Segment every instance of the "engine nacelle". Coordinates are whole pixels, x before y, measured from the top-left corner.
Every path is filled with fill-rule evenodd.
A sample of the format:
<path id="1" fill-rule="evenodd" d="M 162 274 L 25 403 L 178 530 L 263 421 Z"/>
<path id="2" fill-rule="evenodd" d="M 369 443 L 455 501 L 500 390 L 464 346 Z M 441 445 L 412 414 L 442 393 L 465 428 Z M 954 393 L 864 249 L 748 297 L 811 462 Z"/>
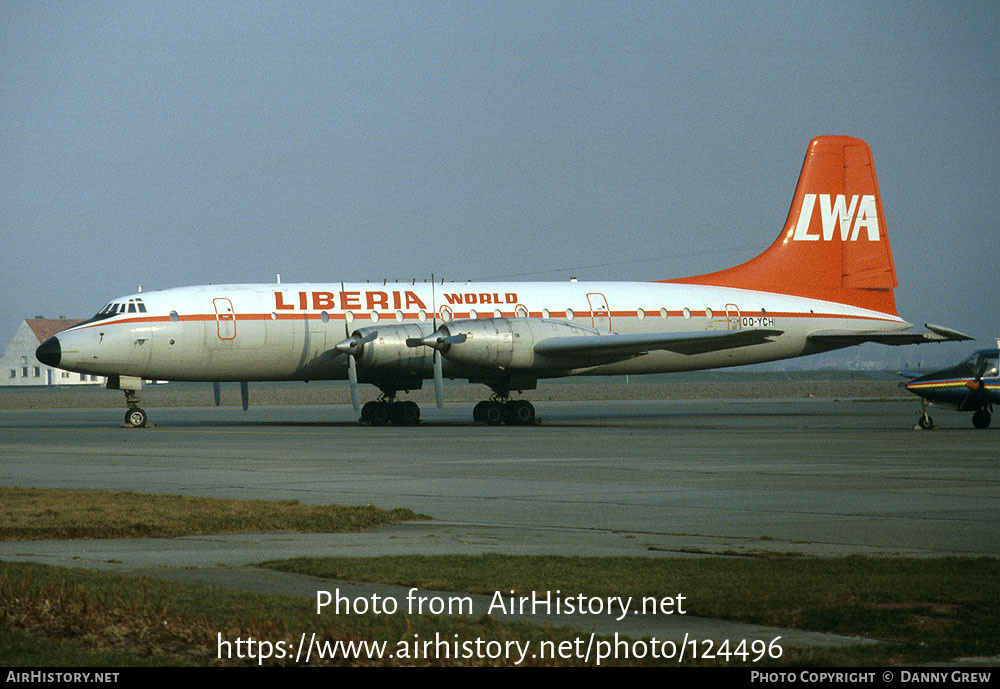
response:
<path id="1" fill-rule="evenodd" d="M 479 367 L 525 370 L 554 370 L 568 368 L 567 363 L 538 355 L 534 350 L 535 343 L 553 337 L 584 337 L 601 334 L 593 328 L 556 321 L 533 318 L 490 318 L 484 319 L 454 321 L 441 326 L 437 332 L 445 337 L 465 335 L 464 341 L 441 345 L 440 350 L 447 359 L 454 362 Z"/>
<path id="2" fill-rule="evenodd" d="M 413 348 L 406 345 L 407 338 L 422 337 L 427 333 L 417 324 L 398 324 L 394 325 L 367 326 L 354 331 L 351 336 L 360 341 L 373 332 L 378 334 L 375 338 L 358 346 L 353 352 L 360 368 L 379 372 L 394 373 L 410 373 L 419 375 L 430 374 L 433 367 L 432 352 L 425 348 Z"/>

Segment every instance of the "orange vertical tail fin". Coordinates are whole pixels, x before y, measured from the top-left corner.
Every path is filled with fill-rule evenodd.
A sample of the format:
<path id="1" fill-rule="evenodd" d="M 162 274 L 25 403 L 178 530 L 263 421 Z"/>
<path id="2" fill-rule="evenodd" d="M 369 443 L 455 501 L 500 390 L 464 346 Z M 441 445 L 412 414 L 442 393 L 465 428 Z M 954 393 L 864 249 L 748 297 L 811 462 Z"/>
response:
<path id="1" fill-rule="evenodd" d="M 897 315 L 893 292 L 897 282 L 870 146 L 860 139 L 844 136 L 821 136 L 810 141 L 785 226 L 776 241 L 755 259 L 723 271 L 665 282 L 710 285 L 773 292 L 837 302 Z"/>

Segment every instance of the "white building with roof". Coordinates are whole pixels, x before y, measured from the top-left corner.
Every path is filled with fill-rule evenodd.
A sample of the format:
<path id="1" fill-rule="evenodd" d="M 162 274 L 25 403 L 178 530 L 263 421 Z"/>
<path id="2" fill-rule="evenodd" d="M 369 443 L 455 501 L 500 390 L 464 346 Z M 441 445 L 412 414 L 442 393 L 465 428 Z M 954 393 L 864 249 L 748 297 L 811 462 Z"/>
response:
<path id="1" fill-rule="evenodd" d="M 23 320 L 0 359 L 0 386 L 38 386 L 95 384 L 105 384 L 105 377 L 70 372 L 44 365 L 35 358 L 35 351 L 39 345 L 53 335 L 82 321 L 82 319 L 54 319 L 37 318 Z"/>

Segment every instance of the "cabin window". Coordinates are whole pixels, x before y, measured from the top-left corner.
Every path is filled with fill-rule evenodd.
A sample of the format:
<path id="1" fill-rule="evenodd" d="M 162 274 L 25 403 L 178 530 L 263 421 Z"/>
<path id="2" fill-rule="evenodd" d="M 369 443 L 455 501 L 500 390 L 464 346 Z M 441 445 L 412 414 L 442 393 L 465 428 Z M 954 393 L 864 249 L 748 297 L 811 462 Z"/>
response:
<path id="1" fill-rule="evenodd" d="M 666 307 L 660 309 L 660 314 L 661 318 L 666 319 L 668 318 L 668 311 Z"/>
<path id="2" fill-rule="evenodd" d="M 572 320 L 574 317 L 574 312 L 572 309 L 568 308 L 566 311 L 566 316 L 567 320 Z"/>
<path id="3" fill-rule="evenodd" d="M 705 310 L 706 318 L 711 319 L 713 318 L 714 314 L 712 309 L 707 307 L 706 308 Z"/>
<path id="4" fill-rule="evenodd" d="M 419 321 L 424 322 L 426 322 L 427 318 L 427 314 L 425 310 L 420 310 L 418 313 L 418 317 Z"/>
<path id="5" fill-rule="evenodd" d="M 379 318 L 379 314 L 377 311 L 373 310 L 370 314 L 370 318 L 373 323 L 374 323 L 378 322 Z"/>
<path id="6" fill-rule="evenodd" d="M 550 318 L 550 311 L 547 309 L 543 309 L 542 314 L 542 318 L 546 319 Z"/>
<path id="7" fill-rule="evenodd" d="M 683 316 L 686 320 L 691 318 L 691 310 L 687 307 L 686 306 L 683 310 Z"/>
<path id="8" fill-rule="evenodd" d="M 169 316 L 171 321 L 173 322 L 177 322 L 179 321 L 179 317 L 178 313 L 174 310 L 171 310 Z"/>
<path id="9" fill-rule="evenodd" d="M 398 322 L 403 322 L 404 318 L 405 318 L 404 314 L 401 310 L 397 310 L 395 314 L 395 317 Z"/>
<path id="10" fill-rule="evenodd" d="M 355 319 L 354 315 L 352 311 L 345 311 L 345 321 L 348 323 L 352 323 Z"/>
<path id="11" fill-rule="evenodd" d="M 329 315 L 327 311 L 322 311 L 320 315 L 321 320 L 324 324 L 329 322 Z"/>
<path id="12" fill-rule="evenodd" d="M 478 313 L 475 309 L 469 311 L 469 318 L 472 319 L 477 319 L 478 317 Z"/>
<path id="13" fill-rule="evenodd" d="M 645 310 L 641 308 L 638 308 L 636 312 L 637 318 L 640 320 L 644 320 L 646 316 Z"/>

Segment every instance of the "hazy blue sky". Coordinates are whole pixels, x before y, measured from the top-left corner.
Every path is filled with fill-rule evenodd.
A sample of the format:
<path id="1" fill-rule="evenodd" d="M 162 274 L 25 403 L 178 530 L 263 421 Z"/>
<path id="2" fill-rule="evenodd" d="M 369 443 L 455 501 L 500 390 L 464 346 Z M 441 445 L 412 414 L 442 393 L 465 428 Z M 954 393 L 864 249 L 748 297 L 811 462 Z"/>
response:
<path id="1" fill-rule="evenodd" d="M 0 290 L 0 339 L 5 343 L 24 316 L 90 316 L 112 297 L 143 289 L 216 282 L 321 281 L 417 277 L 567 279 L 650 279 L 678 277 L 720 269 L 750 258 L 775 239 L 785 217 L 808 140 L 819 133 L 859 135 L 872 145 L 900 286 L 896 292 L 900 315 L 914 323 L 937 322 L 990 341 L 1000 335 L 998 280 L 1000 237 L 1000 3 L 742 3 L 236 2 L 7 2 L 0 3 Z"/>

